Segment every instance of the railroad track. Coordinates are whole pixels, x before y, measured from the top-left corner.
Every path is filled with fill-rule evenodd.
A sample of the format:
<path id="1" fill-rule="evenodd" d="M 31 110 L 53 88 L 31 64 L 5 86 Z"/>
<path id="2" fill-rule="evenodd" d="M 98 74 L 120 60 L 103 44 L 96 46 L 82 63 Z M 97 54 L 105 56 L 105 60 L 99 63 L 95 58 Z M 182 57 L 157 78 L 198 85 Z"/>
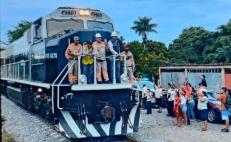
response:
<path id="1" fill-rule="evenodd" d="M 44 142 L 48 141 L 48 142 L 52 141 L 59 142 L 79 142 L 77 141 L 86 142 L 137 142 L 134 138 L 127 136 L 123 136 L 107 137 L 86 139 L 74 140 L 67 139 L 64 135 L 58 131 L 57 127 L 47 120 L 43 118 L 37 114 L 26 110 L 20 106 L 16 104 L 4 96 L 1 95 L 2 104 L 1 105 L 2 113 L 6 119 L 6 121 L 3 127 L 5 129 L 16 136 L 17 140 L 17 141 Z"/>

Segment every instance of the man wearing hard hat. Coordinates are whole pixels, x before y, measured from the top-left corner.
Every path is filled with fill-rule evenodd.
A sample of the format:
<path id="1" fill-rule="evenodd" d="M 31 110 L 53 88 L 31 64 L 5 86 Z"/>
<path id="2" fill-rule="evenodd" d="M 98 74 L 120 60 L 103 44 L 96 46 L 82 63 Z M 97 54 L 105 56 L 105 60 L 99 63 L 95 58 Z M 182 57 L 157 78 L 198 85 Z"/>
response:
<path id="1" fill-rule="evenodd" d="M 135 63 L 134 58 L 132 53 L 129 49 L 129 47 L 126 43 L 124 46 L 124 51 L 120 54 L 122 59 L 124 59 L 124 55 L 126 57 L 126 61 L 127 73 L 129 78 L 129 82 L 132 83 L 133 83 L 134 79 L 135 80 L 133 72 L 134 72 L 135 68 Z"/>
<path id="2" fill-rule="evenodd" d="M 113 77 L 113 74 L 114 70 L 115 69 L 116 81 L 118 83 L 120 83 L 121 70 L 120 67 L 120 61 L 118 57 L 123 50 L 122 46 L 122 42 L 120 41 L 118 33 L 114 31 L 114 32 L 111 33 L 111 35 L 112 39 L 110 41 L 109 39 L 108 46 L 109 50 L 108 54 L 109 58 L 108 57 L 109 65 L 109 77 L 111 81 L 112 79 L 114 83 Z M 117 56 L 115 64 L 115 68 L 114 69 L 113 65 L 114 60 L 112 56 L 111 55 Z"/>
<path id="3" fill-rule="evenodd" d="M 96 41 L 92 44 L 94 45 L 92 45 L 96 52 L 96 69 L 97 71 L 96 75 L 97 81 L 100 85 L 102 83 L 102 79 L 101 75 L 103 74 L 104 81 L 107 83 L 109 83 L 109 79 L 107 70 L 106 53 L 106 43 L 102 41 L 102 37 L 100 33 L 98 33 L 95 35 Z"/>
<path id="4" fill-rule="evenodd" d="M 68 79 L 71 85 L 77 82 L 78 68 L 78 60 L 77 62 L 78 56 L 80 56 L 82 53 L 82 47 L 80 43 L 79 42 L 79 38 L 78 36 L 74 36 L 73 41 L 74 39 L 74 42 L 68 45 L 68 46 L 65 52 L 65 56 L 68 60 Z"/>

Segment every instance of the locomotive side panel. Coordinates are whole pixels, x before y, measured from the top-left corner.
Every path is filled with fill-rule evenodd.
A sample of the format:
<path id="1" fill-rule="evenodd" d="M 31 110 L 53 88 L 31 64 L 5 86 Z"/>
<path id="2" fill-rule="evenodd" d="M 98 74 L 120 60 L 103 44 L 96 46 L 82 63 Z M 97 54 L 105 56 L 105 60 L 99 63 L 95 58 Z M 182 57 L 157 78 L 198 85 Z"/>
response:
<path id="1" fill-rule="evenodd" d="M 40 82 L 44 82 L 46 81 L 45 78 L 45 61 L 46 57 L 45 54 L 45 42 L 43 41 L 41 42 L 40 42 L 31 46 L 31 80 L 34 81 Z"/>
<path id="2" fill-rule="evenodd" d="M 57 46 L 49 46 L 51 47 L 46 47 L 46 58 L 45 62 L 46 68 L 46 74 L 45 72 L 46 76 L 45 75 L 46 79 L 47 84 L 48 83 L 52 83 L 58 75 L 59 72 L 58 67 L 57 61 L 58 59 L 58 55 L 57 57 L 59 49 Z"/>

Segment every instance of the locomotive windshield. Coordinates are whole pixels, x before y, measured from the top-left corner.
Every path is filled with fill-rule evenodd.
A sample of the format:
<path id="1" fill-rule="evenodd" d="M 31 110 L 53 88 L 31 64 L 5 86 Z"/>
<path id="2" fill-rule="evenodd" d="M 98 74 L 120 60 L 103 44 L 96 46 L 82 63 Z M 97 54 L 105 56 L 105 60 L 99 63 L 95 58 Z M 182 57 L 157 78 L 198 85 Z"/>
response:
<path id="1" fill-rule="evenodd" d="M 98 21 L 89 20 L 87 23 L 89 29 L 104 30 L 111 32 L 113 31 L 113 25 L 112 24 L 108 22 L 104 22 Z"/>
<path id="2" fill-rule="evenodd" d="M 71 30 L 83 29 L 84 27 L 83 20 L 77 19 L 51 19 L 47 20 L 47 31 L 48 37 L 50 37 L 57 34 L 65 31 L 66 30 L 73 29 Z"/>

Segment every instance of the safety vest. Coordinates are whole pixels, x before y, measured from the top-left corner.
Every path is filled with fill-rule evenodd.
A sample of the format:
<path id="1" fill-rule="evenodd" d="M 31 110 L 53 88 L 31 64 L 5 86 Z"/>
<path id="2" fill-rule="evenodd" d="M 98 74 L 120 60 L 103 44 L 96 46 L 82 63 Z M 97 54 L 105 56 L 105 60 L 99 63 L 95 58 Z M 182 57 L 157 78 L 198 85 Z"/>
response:
<path id="1" fill-rule="evenodd" d="M 114 40 L 110 39 L 112 40 L 110 40 L 113 46 L 113 48 L 119 55 L 122 51 L 121 44 L 119 40 L 118 39 Z M 109 51 L 107 55 L 109 56 L 113 54 Z"/>
<path id="2" fill-rule="evenodd" d="M 82 62 L 84 65 L 93 64 L 94 60 L 93 56 L 85 55 L 87 56 L 82 57 Z M 86 50 L 88 55 L 88 53 L 92 53 L 93 51 L 93 46 L 92 48 L 88 48 L 88 46 L 86 45 L 83 46 L 84 50 Z"/>
<path id="3" fill-rule="evenodd" d="M 81 55 L 82 51 L 82 46 L 80 44 L 76 45 L 73 43 L 71 43 L 67 48 L 65 53 L 65 57 L 68 59 L 70 59 L 74 57 L 75 56 Z"/>
<path id="4" fill-rule="evenodd" d="M 92 46 L 93 46 L 93 48 L 97 50 L 97 55 L 96 56 L 97 60 L 103 60 L 101 61 L 106 60 L 105 56 L 106 58 L 106 44 L 103 42 L 97 43 L 99 42 L 95 41 Z"/>

